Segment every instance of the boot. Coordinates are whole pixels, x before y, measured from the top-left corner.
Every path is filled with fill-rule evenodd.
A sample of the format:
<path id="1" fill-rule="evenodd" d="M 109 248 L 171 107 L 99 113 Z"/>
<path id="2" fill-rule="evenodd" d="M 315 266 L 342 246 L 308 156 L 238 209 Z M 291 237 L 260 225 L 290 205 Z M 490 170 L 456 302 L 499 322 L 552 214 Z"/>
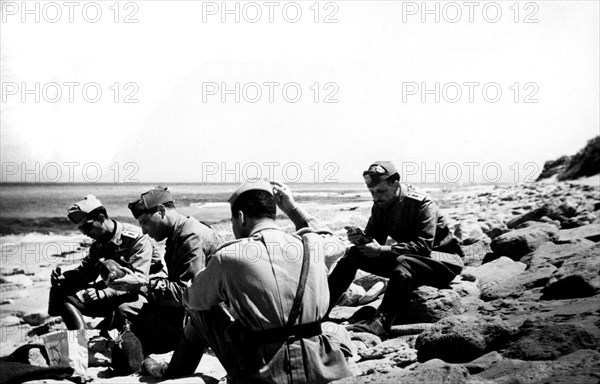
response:
<path id="1" fill-rule="evenodd" d="M 64 322 L 68 330 L 74 330 L 85 329 L 86 327 L 85 321 L 81 313 L 72 303 L 68 302 L 64 302 L 63 306 L 63 310 L 61 315 Z"/>

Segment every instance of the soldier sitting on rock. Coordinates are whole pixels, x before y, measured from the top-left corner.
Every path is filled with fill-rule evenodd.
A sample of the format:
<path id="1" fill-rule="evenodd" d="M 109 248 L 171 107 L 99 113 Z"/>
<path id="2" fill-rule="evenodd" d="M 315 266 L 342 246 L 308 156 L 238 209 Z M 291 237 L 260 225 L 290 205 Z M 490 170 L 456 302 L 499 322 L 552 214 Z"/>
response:
<path id="1" fill-rule="evenodd" d="M 399 181 L 400 177 L 393 164 L 388 161 L 379 161 L 372 164 L 362 175 L 374 201 L 370 218 L 364 232 L 357 228 L 348 228 L 348 238 L 353 244 L 345 257 L 340 260 L 329 277 L 330 301 L 330 311 L 351 284 L 358 269 L 388 278 L 389 282 L 382 303 L 373 318 L 354 324 L 351 329 L 371 332 L 380 335 L 388 334 L 398 314 L 399 310 L 408 304 L 410 292 L 423 284 L 439 288 L 447 286 L 462 269 L 462 252 L 456 239 L 453 238 L 439 211 L 437 204 L 426 195 L 418 192 L 408 185 L 401 185 Z M 432 255 L 432 251 L 445 252 L 440 260 L 436 260 Z M 389 235 L 395 241 L 390 245 L 385 244 Z"/>

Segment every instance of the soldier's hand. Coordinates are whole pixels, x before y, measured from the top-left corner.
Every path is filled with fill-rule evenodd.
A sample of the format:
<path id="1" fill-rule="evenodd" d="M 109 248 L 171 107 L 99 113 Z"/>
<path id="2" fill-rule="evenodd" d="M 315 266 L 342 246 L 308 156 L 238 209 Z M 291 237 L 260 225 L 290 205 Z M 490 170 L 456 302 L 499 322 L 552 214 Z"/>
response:
<path id="1" fill-rule="evenodd" d="M 358 245 L 357 248 L 360 253 L 364 256 L 370 258 L 378 257 L 381 253 L 381 245 L 375 240 L 374 240 L 370 242 L 370 243 L 362 245 Z"/>
<path id="2" fill-rule="evenodd" d="M 284 213 L 286 213 L 292 210 L 297 206 L 292 195 L 292 193 L 289 187 L 281 183 L 277 182 L 270 182 L 273 187 L 274 198 L 277 205 Z"/>
<path id="3" fill-rule="evenodd" d="M 82 300 L 83 302 L 96 301 L 101 299 L 105 297 L 107 295 L 101 290 L 96 289 L 94 288 L 88 288 L 79 292 L 78 291 L 78 295 Z"/>
<path id="4" fill-rule="evenodd" d="M 54 285 L 59 285 L 63 282 L 65 281 L 65 277 L 66 276 L 62 275 L 61 269 L 62 268 L 58 267 L 52 271 L 51 274 L 51 284 Z"/>
<path id="5" fill-rule="evenodd" d="M 358 245 L 363 245 L 369 243 L 373 240 L 366 236 L 360 228 L 347 226 L 347 228 L 346 226 L 348 240 L 353 244 Z"/>
<path id="6" fill-rule="evenodd" d="M 140 273 L 125 267 L 120 268 L 125 272 L 125 276 L 107 282 L 107 286 L 116 290 L 130 292 L 135 292 L 139 290 L 143 285 L 148 284 L 148 277 Z"/>

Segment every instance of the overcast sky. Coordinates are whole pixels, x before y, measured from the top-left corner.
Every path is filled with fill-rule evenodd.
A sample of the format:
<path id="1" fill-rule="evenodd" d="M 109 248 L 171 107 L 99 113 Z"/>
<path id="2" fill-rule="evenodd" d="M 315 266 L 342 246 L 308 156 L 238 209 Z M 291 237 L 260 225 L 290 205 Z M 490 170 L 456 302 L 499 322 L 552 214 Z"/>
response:
<path id="1" fill-rule="evenodd" d="M 599 132 L 599 1 L 476 2 L 426 2 L 383 1 L 227 2 L 227 13 L 220 1 L 27 2 L 27 10 L 18 2 L 2 1 L 1 46 L 2 63 L 1 145 L 2 181 L 46 181 L 237 182 L 257 175 L 286 181 L 323 182 L 361 182 L 361 173 L 373 160 L 392 159 L 408 182 L 528 181 L 537 176 L 545 160 L 575 153 Z"/>

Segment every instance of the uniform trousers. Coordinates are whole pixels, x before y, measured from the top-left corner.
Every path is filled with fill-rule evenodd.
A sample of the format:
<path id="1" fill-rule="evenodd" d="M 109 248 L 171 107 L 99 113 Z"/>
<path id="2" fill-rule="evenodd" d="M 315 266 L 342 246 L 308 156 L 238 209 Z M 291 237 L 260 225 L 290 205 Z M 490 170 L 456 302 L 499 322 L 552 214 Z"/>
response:
<path id="1" fill-rule="evenodd" d="M 230 344 L 225 336 L 226 330 L 232 323 L 231 319 L 224 309 L 217 305 L 213 309 L 205 311 L 192 311 L 189 316 L 178 344 L 163 378 L 166 379 L 192 375 L 197 368 L 203 355 L 209 346 L 212 350 L 230 376 L 230 382 L 235 383 L 244 381 L 234 381 L 239 374 L 239 367 L 236 355 Z"/>
<path id="2" fill-rule="evenodd" d="M 330 311 L 336 303 L 354 280 L 356 273 L 359 269 L 380 276 L 390 278 L 379 312 L 383 313 L 385 326 L 393 325 L 401 309 L 406 308 L 412 291 L 420 286 L 425 285 L 441 288 L 447 287 L 456 275 L 460 273 L 460 268 L 449 265 L 432 259 L 428 257 L 413 255 L 400 255 L 390 252 L 383 253 L 376 257 L 371 258 L 364 256 L 359 252 L 357 247 L 351 247 L 346 256 L 340 260 L 328 278 L 330 293 Z"/>
<path id="3" fill-rule="evenodd" d="M 145 297 L 137 293 L 129 293 L 102 299 L 82 302 L 76 295 L 78 290 L 90 288 L 101 290 L 106 288 L 105 283 L 101 281 L 82 287 L 69 286 L 68 284 L 55 285 L 51 287 L 49 298 L 49 306 L 48 313 L 52 316 L 62 316 L 65 323 L 68 329 L 76 329 L 73 319 L 65 311 L 65 303 L 69 303 L 79 310 L 84 315 L 92 317 L 102 317 L 106 319 L 105 323 L 107 330 L 115 328 L 122 330 L 126 321 L 133 323 L 138 316 L 142 308 L 147 301 Z"/>

